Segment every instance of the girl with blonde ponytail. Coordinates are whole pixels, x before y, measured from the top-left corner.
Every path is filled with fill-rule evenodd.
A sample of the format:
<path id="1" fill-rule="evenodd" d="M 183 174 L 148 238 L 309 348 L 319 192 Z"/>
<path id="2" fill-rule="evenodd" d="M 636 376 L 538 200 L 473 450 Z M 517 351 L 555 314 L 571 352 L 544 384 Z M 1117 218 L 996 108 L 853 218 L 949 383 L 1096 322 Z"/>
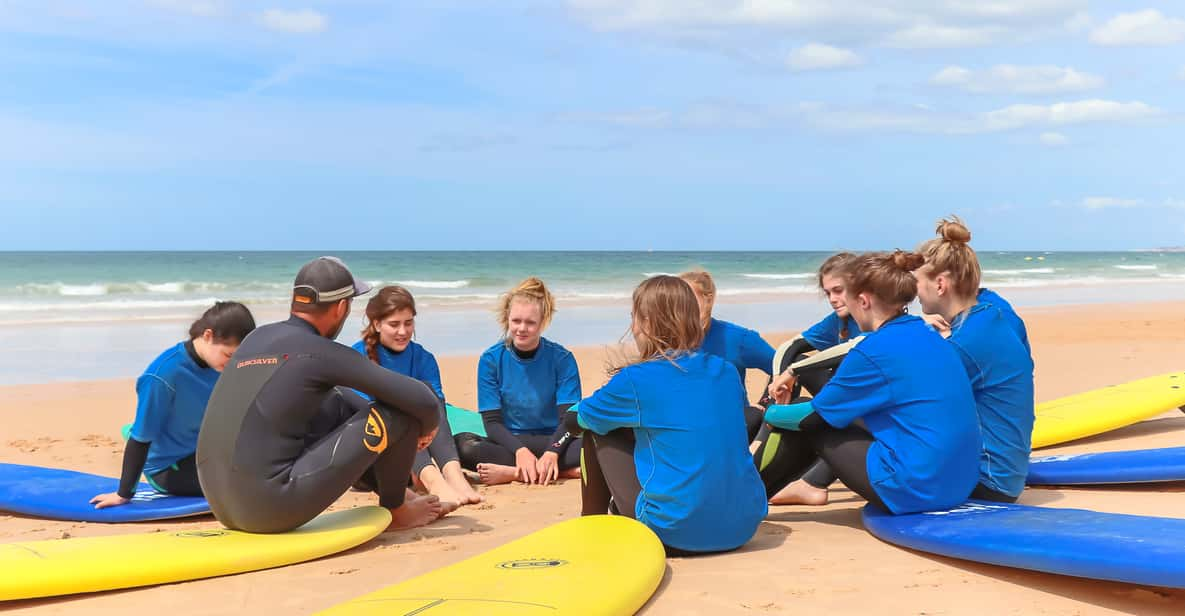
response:
<path id="1" fill-rule="evenodd" d="M 633 293 L 631 330 L 639 351 L 636 359 L 614 369 L 610 382 L 580 403 L 564 422 L 572 430 L 585 429 L 585 470 L 582 493 L 583 515 L 615 513 L 641 520 L 656 533 L 672 556 L 733 550 L 748 542 L 767 513 L 764 489 L 749 454 L 744 426 L 745 390 L 735 367 L 724 359 L 701 349 L 703 330 L 693 289 L 678 277 L 662 275 L 644 280 Z"/>
<path id="2" fill-rule="evenodd" d="M 560 345 L 541 336 L 555 313 L 555 299 L 542 281 L 530 276 L 501 297 L 496 316 L 503 332 L 502 339 L 481 354 L 478 367 L 478 407 L 487 434 L 485 438 L 466 432 L 456 436 L 462 465 L 478 473 L 483 483 L 491 485 L 516 481 L 534 484 L 547 484 L 561 477 L 574 478 L 580 475 L 580 441 L 569 437 L 559 419 L 581 396 L 581 384 L 577 365 L 571 353 Z"/>
<path id="3" fill-rule="evenodd" d="M 366 323 L 359 341 L 352 347 L 384 368 L 427 383 L 441 400 L 445 401 L 438 364 L 433 354 L 414 341 L 416 310 L 414 296 L 404 287 L 394 285 L 381 288 L 368 302 L 366 309 Z M 481 498 L 469 483 L 462 470 L 455 442 L 447 420 L 447 414 L 441 414 L 438 432 L 426 449 L 417 451 L 412 468 L 412 480 L 445 503 L 457 506 L 481 502 Z"/>
<path id="4" fill-rule="evenodd" d="M 765 419 L 774 429 L 754 456 L 773 505 L 786 502 L 785 489 L 809 467 L 816 455 L 824 460 L 847 487 L 877 506 L 895 514 L 944 509 L 960 504 L 970 495 L 976 483 L 980 438 L 971 386 L 956 351 L 918 317 L 907 315 L 905 308 L 916 296 L 918 284 L 912 272 L 925 262 L 921 255 L 899 251 L 892 253 L 868 253 L 850 261 L 844 269 L 844 303 L 866 337 L 850 350 L 832 378 L 811 401 L 787 405 L 788 392 L 779 394 L 778 404 L 768 408 Z M 859 418 L 867 429 L 853 424 Z"/>
<path id="5" fill-rule="evenodd" d="M 968 245 L 972 234 L 958 218 L 939 220 L 936 230 L 938 237 L 923 243 L 919 250 L 926 261 L 917 271 L 917 292 L 923 311 L 934 319 L 958 353 L 972 386 L 983 441 L 979 465 L 979 481 L 971 497 L 995 501 L 1014 502 L 1023 490 L 1028 469 L 1034 414 L 1033 366 L 1022 321 L 998 295 L 980 287 L 980 267 L 975 251 Z"/>

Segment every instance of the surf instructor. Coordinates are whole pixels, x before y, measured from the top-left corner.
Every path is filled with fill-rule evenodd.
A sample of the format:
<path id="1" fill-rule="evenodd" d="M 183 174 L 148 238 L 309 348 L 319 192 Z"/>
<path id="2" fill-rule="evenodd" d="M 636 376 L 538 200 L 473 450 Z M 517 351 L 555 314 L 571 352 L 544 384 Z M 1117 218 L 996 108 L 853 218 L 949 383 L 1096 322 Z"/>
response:
<path id="1" fill-rule="evenodd" d="M 431 495 L 405 502 L 405 489 L 416 451 L 427 446 L 436 432 L 441 402 L 428 385 L 380 367 L 348 347 L 334 342 L 350 314 L 352 298 L 370 291 L 370 285 L 356 280 L 342 261 L 334 257 L 320 257 L 304 265 L 295 278 L 290 319 L 260 327 L 246 338 L 225 368 L 211 396 L 198 439 L 196 462 L 201 486 L 216 518 L 228 528 L 259 533 L 275 533 L 295 529 L 318 515 L 361 478 L 375 486 L 380 505 L 392 511 L 391 528 L 407 528 L 432 522 L 439 514 L 439 500 Z M 352 388 L 372 396 L 373 404 L 348 389 Z"/>

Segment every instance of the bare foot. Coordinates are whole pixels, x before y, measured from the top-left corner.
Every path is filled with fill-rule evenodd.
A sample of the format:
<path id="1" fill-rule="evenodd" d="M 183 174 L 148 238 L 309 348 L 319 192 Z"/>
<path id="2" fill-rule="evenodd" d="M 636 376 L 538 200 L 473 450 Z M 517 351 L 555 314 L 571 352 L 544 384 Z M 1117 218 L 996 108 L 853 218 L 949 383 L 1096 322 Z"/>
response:
<path id="1" fill-rule="evenodd" d="M 462 505 L 482 503 L 483 497 L 475 491 L 462 471 L 460 465 L 456 463 L 448 463 L 442 471 L 444 478 L 455 493 L 459 495 L 460 499 L 458 502 Z"/>
<path id="2" fill-rule="evenodd" d="M 465 503 L 463 496 L 455 490 L 451 484 L 443 477 L 439 469 L 435 466 L 429 465 L 421 471 L 418 478 L 429 493 L 437 496 L 444 503 L 452 503 L 458 506 Z"/>
<path id="3" fill-rule="evenodd" d="M 770 505 L 805 505 L 818 506 L 827 505 L 829 498 L 829 493 L 827 489 L 813 486 L 800 479 L 789 484 L 768 500 Z"/>
<path id="4" fill-rule="evenodd" d="M 513 466 L 508 466 L 489 463 L 482 463 L 477 465 L 478 473 L 482 483 L 489 485 L 496 485 L 509 483 L 515 480 L 517 473 L 517 468 Z"/>
<path id="5" fill-rule="evenodd" d="M 438 518 L 442 518 L 455 511 L 460 507 L 459 503 L 451 501 L 440 501 L 441 508 L 441 512 Z"/>
<path id="6" fill-rule="evenodd" d="M 438 497 L 431 495 L 426 496 L 420 496 L 404 502 L 402 506 L 391 509 L 392 520 L 387 530 L 399 530 L 413 528 L 425 525 L 441 517 L 443 506 Z"/>
<path id="7" fill-rule="evenodd" d="M 569 479 L 577 479 L 581 478 L 581 471 L 580 467 L 574 467 L 566 470 L 560 471 L 559 476 L 560 478 Z"/>

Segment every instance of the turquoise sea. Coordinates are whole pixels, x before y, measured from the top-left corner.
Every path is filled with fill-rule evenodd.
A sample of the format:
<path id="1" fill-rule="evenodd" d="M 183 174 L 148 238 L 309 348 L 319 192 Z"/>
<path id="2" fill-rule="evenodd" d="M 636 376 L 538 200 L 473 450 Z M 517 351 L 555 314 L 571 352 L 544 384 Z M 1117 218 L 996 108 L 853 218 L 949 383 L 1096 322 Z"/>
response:
<path id="1" fill-rule="evenodd" d="M 182 338 L 189 322 L 216 299 L 235 299 L 249 304 L 261 324 L 284 317 L 293 277 L 298 267 L 319 252 L 0 252 L 0 349 L 0 384 L 135 376 L 165 346 Z M 627 327 L 628 299 L 633 287 L 647 276 L 699 267 L 711 271 L 719 287 L 717 315 L 762 330 L 796 330 L 826 313 L 827 307 L 815 289 L 814 271 L 829 252 L 334 252 L 348 263 L 356 275 L 376 285 L 398 283 L 410 288 L 419 302 L 418 340 L 439 354 L 474 353 L 493 343 L 499 335 L 491 313 L 497 296 L 529 274 L 544 278 L 557 297 L 559 309 L 548 337 L 569 345 L 608 343 L 618 340 Z M 1185 252 L 985 252 L 980 252 L 985 283 L 1021 306 L 1108 301 L 1115 302 L 1185 298 Z M 352 343 L 362 325 L 361 303 L 341 339 Z"/>

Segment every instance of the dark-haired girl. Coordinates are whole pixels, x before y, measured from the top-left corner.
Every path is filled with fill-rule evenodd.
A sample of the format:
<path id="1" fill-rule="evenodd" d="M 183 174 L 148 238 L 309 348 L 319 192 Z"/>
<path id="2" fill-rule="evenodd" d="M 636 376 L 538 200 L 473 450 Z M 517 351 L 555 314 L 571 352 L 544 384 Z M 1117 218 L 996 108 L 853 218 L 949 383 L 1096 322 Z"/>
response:
<path id="1" fill-rule="evenodd" d="M 367 325 L 362 332 L 362 339 L 352 347 L 383 367 L 393 371 L 427 383 L 441 400 L 445 401 L 438 364 L 434 356 L 421 345 L 414 341 L 416 309 L 414 296 L 402 286 L 393 285 L 382 288 L 369 301 L 366 308 Z M 482 498 L 471 486 L 463 473 L 453 435 L 449 427 L 446 415 L 442 414 L 437 433 L 427 448 L 417 451 L 412 470 L 414 479 L 442 502 L 463 505 L 481 502 Z"/>
<path id="2" fill-rule="evenodd" d="M 771 406 L 764 417 L 774 430 L 754 456 L 772 504 L 781 504 L 780 491 L 807 469 L 817 455 L 827 462 L 845 485 L 870 503 L 897 514 L 949 508 L 965 501 L 976 485 L 981 444 L 974 397 L 961 361 L 952 346 L 917 317 L 905 314 L 905 307 L 916 297 L 917 281 L 911 272 L 925 263 L 922 255 L 900 252 L 872 253 L 855 258 L 844 269 L 846 306 L 866 337 L 848 353 L 832 378 L 811 401 L 787 405 L 788 392 L 779 393 L 778 405 Z M 867 429 L 852 425 L 861 418 Z"/>
<path id="3" fill-rule="evenodd" d="M 126 504 L 131 501 L 142 473 L 157 492 L 185 496 L 202 496 L 195 461 L 196 444 L 205 409 L 219 375 L 241 342 L 255 327 L 253 316 L 243 304 L 228 301 L 216 303 L 190 326 L 188 339 L 166 350 L 153 360 L 136 382 L 137 402 L 136 414 L 125 449 L 119 486 L 116 492 L 97 495 L 90 502 L 98 509 Z"/>

